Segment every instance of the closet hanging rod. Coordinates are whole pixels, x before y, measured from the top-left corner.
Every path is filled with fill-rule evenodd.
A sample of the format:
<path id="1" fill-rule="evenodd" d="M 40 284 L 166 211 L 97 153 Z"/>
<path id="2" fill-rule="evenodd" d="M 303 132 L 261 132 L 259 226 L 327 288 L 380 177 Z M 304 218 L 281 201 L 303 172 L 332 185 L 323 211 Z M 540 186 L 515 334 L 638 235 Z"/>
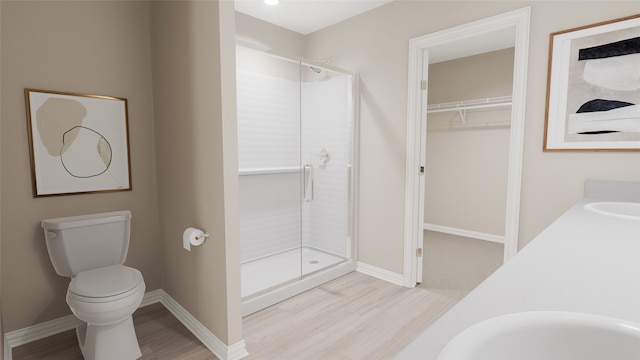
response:
<path id="1" fill-rule="evenodd" d="M 427 105 L 427 112 L 431 113 L 466 110 L 499 107 L 506 107 L 512 105 L 512 96 L 504 96 L 502 97 L 497 97 L 480 99 L 468 100 L 453 102 Z"/>

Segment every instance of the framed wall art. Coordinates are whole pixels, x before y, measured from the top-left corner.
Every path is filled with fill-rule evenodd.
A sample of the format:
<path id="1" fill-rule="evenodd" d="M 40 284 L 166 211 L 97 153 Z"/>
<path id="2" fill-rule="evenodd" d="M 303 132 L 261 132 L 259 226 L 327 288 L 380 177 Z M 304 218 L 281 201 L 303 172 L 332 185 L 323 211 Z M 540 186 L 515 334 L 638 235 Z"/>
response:
<path id="1" fill-rule="evenodd" d="M 573 29 L 552 33 L 550 37 L 550 48 L 544 146 L 545 151 L 575 150 L 608 151 L 640 151 L 640 15 L 632 16 Z"/>
<path id="2" fill-rule="evenodd" d="M 127 105 L 127 99 L 107 96 L 75 94 L 62 92 L 25 89 L 25 96 L 34 192 L 34 197 L 42 196 L 131 190 Z"/>

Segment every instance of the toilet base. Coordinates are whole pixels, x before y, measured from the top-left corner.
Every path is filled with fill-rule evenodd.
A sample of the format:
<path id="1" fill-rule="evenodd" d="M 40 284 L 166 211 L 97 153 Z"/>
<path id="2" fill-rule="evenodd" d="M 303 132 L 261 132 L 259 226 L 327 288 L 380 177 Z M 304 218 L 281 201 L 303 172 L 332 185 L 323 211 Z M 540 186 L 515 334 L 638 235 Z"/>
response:
<path id="1" fill-rule="evenodd" d="M 96 325 L 83 323 L 76 328 L 76 333 L 82 354 L 85 360 L 134 360 L 140 358 L 142 354 L 139 347 L 133 323 L 133 318 L 130 316 L 123 320 L 112 324 L 104 325 Z"/>

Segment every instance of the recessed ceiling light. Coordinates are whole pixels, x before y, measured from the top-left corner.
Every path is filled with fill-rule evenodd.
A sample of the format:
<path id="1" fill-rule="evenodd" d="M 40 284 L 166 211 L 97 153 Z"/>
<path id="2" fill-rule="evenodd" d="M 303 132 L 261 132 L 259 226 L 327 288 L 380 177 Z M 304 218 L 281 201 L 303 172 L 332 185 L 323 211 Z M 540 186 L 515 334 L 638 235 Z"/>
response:
<path id="1" fill-rule="evenodd" d="M 268 5 L 275 6 L 273 5 L 277 5 L 279 4 L 279 0 L 264 0 L 264 3 Z"/>

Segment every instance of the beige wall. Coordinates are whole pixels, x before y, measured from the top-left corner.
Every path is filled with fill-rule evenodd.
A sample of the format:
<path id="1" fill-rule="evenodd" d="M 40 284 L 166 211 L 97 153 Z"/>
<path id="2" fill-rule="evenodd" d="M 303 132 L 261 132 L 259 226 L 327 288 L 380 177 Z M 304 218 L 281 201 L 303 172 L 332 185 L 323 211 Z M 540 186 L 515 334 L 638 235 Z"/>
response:
<path id="1" fill-rule="evenodd" d="M 241 43 L 248 43 L 255 47 L 264 51 L 273 49 L 295 56 L 304 56 L 306 47 L 306 37 L 300 34 L 259 20 L 250 16 L 236 12 L 235 15 L 235 33 L 237 41 Z"/>
<path id="2" fill-rule="evenodd" d="M 3 359 L 4 355 L 4 329 L 3 322 L 2 299 L 2 288 L 0 284 L 0 359 Z M 2 239 L 1 235 L 2 233 L 1 229 L 2 215 L 1 217 L 2 210 L 0 206 L 0 283 L 1 285 L 2 273 Z M 2 67 L 2 50 L 1 42 L 2 36 L 1 25 L 0 28 L 0 70 Z M 1 176 L 2 172 L 0 167 L 0 190 L 1 188 Z M 0 22 L 2 18 L 1 11 L 2 7 L 0 5 Z M 1 70 L 0 71 L 0 84 L 2 81 Z M 1 85 L 0 88 L 0 99 L 2 99 L 1 92 Z M 0 204 L 2 203 L 1 198 L 1 190 L 0 193 Z M 1 125 L 0 127 L 0 140 L 1 138 Z M 1 146 L 0 148 L 0 159 L 1 157 Z M 0 110 L 1 108 L 1 100 L 0 102 Z M 1 117 L 1 109 L 0 111 L 0 119 Z"/>
<path id="3" fill-rule="evenodd" d="M 429 69 L 427 100 L 429 105 L 435 104 L 494 97 L 511 96 L 512 92 L 513 77 L 514 47 L 476 55 L 430 64 Z"/>
<path id="4" fill-rule="evenodd" d="M 424 219 L 427 223 L 504 236 L 506 209 L 507 183 L 511 109 L 507 107 L 469 110 L 463 117 L 456 111 L 429 113 L 427 122 Z M 429 65 L 429 76 L 427 95 L 429 104 L 446 103 L 512 95 L 514 49 L 510 48 L 442 62 Z M 501 124 L 497 126 L 483 127 L 484 124 Z"/>
<path id="5" fill-rule="evenodd" d="M 147 2 L 68 2 L 2 1 L 2 69 L 1 147 L 2 185 L 2 302 L 6 332 L 70 314 L 65 298 L 69 279 L 57 275 L 50 263 L 40 225 L 41 219 L 124 209 L 132 210 L 132 232 L 127 264 L 142 271 L 148 290 L 160 289 L 162 280 L 161 251 L 159 244 L 158 211 L 156 177 L 149 21 L 149 8 Z M 123 192 L 58 196 L 34 198 L 32 192 L 28 139 L 23 91 L 26 87 L 40 89 L 115 96 L 128 99 L 130 150 L 133 190 Z"/>
<path id="6" fill-rule="evenodd" d="M 166 257 L 164 290 L 204 324 L 219 338 L 230 345 L 242 339 L 241 326 L 239 272 L 239 228 L 237 204 L 237 139 L 235 125 L 235 66 L 233 30 L 233 4 L 229 2 L 182 1 L 178 2 L 157 2 L 152 5 L 153 61 L 157 151 L 162 243 Z M 199 227 L 210 233 L 210 237 L 203 245 L 188 252 L 182 249 L 182 231 L 189 226 Z"/>
<path id="7" fill-rule="evenodd" d="M 241 340 L 238 225 L 237 214 L 237 162 L 236 157 L 234 32 L 233 2 L 132 2 L 116 1 L 94 2 L 22 2 L 2 1 L 2 64 L 2 222 L 9 225 L 2 227 L 2 309 L 5 315 L 4 331 L 11 331 L 70 314 L 65 298 L 68 279 L 56 275 L 50 263 L 39 223 L 45 218 L 130 208 L 133 214 L 132 239 L 126 264 L 142 270 L 148 291 L 163 287 L 222 340 L 231 344 Z M 132 178 L 133 190 L 126 192 L 33 198 L 23 91 L 24 87 L 123 97 L 128 99 Z M 181 248 L 181 233 L 187 226 L 200 226 L 212 235 L 205 245 L 188 253 Z"/>
<path id="8" fill-rule="evenodd" d="M 581 196 L 584 180 L 590 178 L 628 180 L 640 181 L 640 153 L 596 153 L 592 152 L 558 153 L 542 152 L 544 126 L 549 33 L 630 15 L 640 13 L 640 2 L 591 2 L 439 1 L 407 1 L 399 0 L 307 36 L 306 56 L 313 58 L 332 58 L 332 64 L 359 72 L 361 79 L 360 89 L 361 111 L 360 155 L 359 256 L 361 261 L 398 273 L 403 272 L 404 205 L 408 43 L 409 39 L 479 19 L 530 5 L 532 9 L 525 133 L 520 231 L 519 247 L 523 247 Z"/>

